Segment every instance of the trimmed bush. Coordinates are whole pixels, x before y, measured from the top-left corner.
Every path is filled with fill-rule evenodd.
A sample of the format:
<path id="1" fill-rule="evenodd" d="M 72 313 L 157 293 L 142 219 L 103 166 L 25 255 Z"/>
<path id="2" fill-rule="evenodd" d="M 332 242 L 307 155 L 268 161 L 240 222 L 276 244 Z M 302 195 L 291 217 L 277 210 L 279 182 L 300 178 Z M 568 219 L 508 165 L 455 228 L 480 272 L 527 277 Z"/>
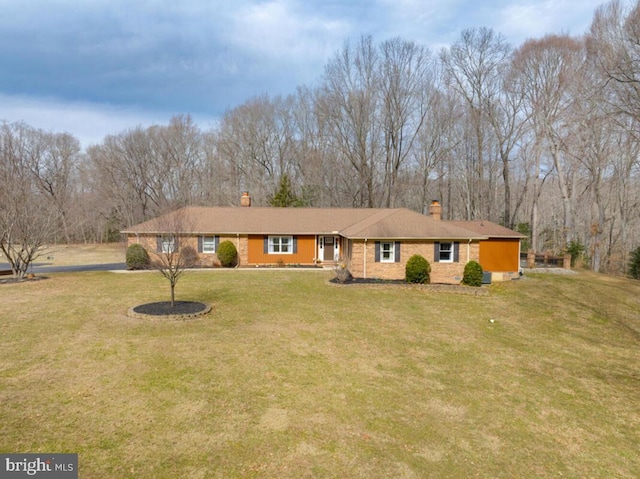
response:
<path id="1" fill-rule="evenodd" d="M 462 284 L 470 286 L 480 287 L 482 285 L 483 275 L 483 270 L 481 265 L 477 262 L 472 260 L 468 262 L 465 266 L 463 276 Z"/>
<path id="2" fill-rule="evenodd" d="M 230 240 L 225 240 L 219 244 L 217 252 L 217 256 L 220 263 L 223 267 L 234 267 L 237 263 L 237 251 L 235 246 Z"/>
<path id="3" fill-rule="evenodd" d="M 126 263 L 128 269 L 133 270 L 146 269 L 150 264 L 150 259 L 148 254 L 146 250 L 139 244 L 132 244 L 127 248 L 126 255 Z"/>
<path id="4" fill-rule="evenodd" d="M 405 272 L 405 279 L 407 283 L 412 283 L 425 284 L 430 282 L 430 276 L 431 268 L 429 263 L 422 255 L 412 255 L 407 262 Z"/>

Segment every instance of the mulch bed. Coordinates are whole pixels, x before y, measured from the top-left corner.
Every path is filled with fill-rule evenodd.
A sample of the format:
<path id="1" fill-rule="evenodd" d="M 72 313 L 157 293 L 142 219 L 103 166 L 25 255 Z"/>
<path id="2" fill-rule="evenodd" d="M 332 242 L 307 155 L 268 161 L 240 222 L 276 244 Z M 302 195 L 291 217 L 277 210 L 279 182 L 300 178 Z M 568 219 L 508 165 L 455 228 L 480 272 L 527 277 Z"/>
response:
<path id="1" fill-rule="evenodd" d="M 409 283 L 403 280 L 387 280 L 372 278 L 352 278 L 344 282 L 340 282 L 337 278 L 334 278 L 330 280 L 330 282 L 338 284 L 352 285 L 355 284 L 403 284 L 405 285 Z"/>
<path id="2" fill-rule="evenodd" d="M 130 317 L 144 318 L 175 319 L 191 319 L 206 314 L 211 310 L 211 306 L 205 303 L 188 301 L 175 301 L 173 307 L 169 301 L 149 303 L 136 306 L 132 308 L 127 312 Z"/>
<path id="3" fill-rule="evenodd" d="M 25 283 L 43 280 L 49 278 L 46 276 L 36 276 L 31 274 L 24 278 L 20 279 L 12 277 L 0 277 L 0 284 L 10 284 Z"/>
<path id="4" fill-rule="evenodd" d="M 483 287 L 474 287 L 462 285 L 446 284 L 416 284 L 408 283 L 403 280 L 392 280 L 370 279 L 355 278 L 342 283 L 335 278 L 328 281 L 332 284 L 343 286 L 351 286 L 390 287 L 394 288 L 401 287 L 412 289 L 419 289 L 425 291 L 478 296 L 485 296 L 489 295 L 488 289 Z"/>

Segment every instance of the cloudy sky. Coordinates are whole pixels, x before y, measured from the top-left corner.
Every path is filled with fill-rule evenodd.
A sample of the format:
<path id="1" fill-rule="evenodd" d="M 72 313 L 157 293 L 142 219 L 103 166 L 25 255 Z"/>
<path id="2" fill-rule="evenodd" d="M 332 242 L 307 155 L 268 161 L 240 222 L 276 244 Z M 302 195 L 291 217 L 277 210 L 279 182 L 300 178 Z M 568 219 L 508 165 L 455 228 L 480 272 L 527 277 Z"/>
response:
<path id="1" fill-rule="evenodd" d="M 139 125 L 166 124 L 173 114 L 188 113 L 204 128 L 228 110 L 259 94 L 291 94 L 298 85 L 313 85 L 320 77 L 327 61 L 347 40 L 370 34 L 376 42 L 397 36 L 423 44 L 435 52 L 456 40 L 463 29 L 486 26 L 504 35 L 513 46 L 548 33 L 583 34 L 588 28 L 595 10 L 603 0 L 156 0 L 0 0 L 0 120 L 25 122 L 48 131 L 67 131 L 77 136 L 85 147 L 101 141 L 106 135 Z"/>

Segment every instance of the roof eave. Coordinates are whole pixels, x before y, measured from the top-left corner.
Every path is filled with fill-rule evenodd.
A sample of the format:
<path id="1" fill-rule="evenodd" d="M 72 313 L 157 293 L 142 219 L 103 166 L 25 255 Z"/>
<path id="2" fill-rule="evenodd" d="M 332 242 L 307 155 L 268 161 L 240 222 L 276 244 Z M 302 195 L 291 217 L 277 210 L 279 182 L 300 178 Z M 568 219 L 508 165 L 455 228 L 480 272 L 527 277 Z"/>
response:
<path id="1" fill-rule="evenodd" d="M 387 240 L 392 240 L 396 241 L 405 240 L 416 240 L 439 241 L 445 240 L 454 241 L 476 241 L 485 240 L 489 238 L 486 236 L 480 236 L 468 237 L 470 236 L 458 237 L 445 236 L 427 237 L 422 236 L 414 237 L 391 237 L 387 236 L 383 237 L 369 236 L 344 236 L 348 239 L 357 240 L 378 240 L 382 241 Z"/>

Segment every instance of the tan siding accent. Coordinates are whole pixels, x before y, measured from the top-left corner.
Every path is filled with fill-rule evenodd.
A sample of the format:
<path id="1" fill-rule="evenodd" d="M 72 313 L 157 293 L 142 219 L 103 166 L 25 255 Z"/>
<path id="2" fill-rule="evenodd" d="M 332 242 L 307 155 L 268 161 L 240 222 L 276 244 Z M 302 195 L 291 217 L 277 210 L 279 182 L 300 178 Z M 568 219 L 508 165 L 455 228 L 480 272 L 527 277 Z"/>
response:
<path id="1" fill-rule="evenodd" d="M 485 271 L 498 272 L 515 272 L 519 271 L 519 239 L 496 239 L 485 240 L 480 242 L 480 258 L 479 262 Z"/>
<path id="2" fill-rule="evenodd" d="M 297 235 L 297 254 L 264 254 L 264 235 L 250 235 L 248 239 L 248 265 L 263 264 L 278 264 L 280 260 L 285 264 L 314 264 L 315 254 L 315 236 L 311 235 Z"/>

